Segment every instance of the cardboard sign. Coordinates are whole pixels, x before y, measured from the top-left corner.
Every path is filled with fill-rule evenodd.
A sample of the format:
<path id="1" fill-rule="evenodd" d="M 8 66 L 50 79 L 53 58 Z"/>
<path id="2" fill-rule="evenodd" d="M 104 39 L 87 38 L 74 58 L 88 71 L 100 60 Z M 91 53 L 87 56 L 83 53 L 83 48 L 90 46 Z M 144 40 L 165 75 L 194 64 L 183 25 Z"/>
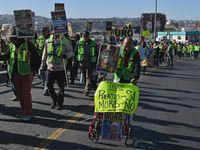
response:
<path id="1" fill-rule="evenodd" d="M 133 32 L 132 29 L 115 29 L 112 31 L 111 32 L 110 36 L 114 36 L 118 38 L 123 37 L 121 36 L 126 37 L 132 37 L 133 36 Z"/>
<path id="2" fill-rule="evenodd" d="M 14 11 L 15 21 L 16 27 L 17 37 L 19 38 L 34 37 L 35 37 L 35 33 L 33 24 L 32 19 L 31 10 L 16 10 Z"/>
<path id="3" fill-rule="evenodd" d="M 116 73 L 117 66 L 119 57 L 120 47 L 118 46 L 113 45 L 101 44 L 99 52 L 99 56 L 97 64 L 97 70 L 96 70 L 97 72 L 108 73 L 114 73 L 112 74 Z"/>
<path id="4" fill-rule="evenodd" d="M 4 39 L 9 36 L 10 28 L 11 28 L 11 24 L 3 24 L 2 27 L 1 37 Z"/>
<path id="5" fill-rule="evenodd" d="M 72 27 L 70 23 L 68 23 L 68 27 L 69 35 L 72 36 Z"/>
<path id="6" fill-rule="evenodd" d="M 111 31 L 112 29 L 112 22 L 110 21 L 106 21 L 106 31 Z"/>
<path id="7" fill-rule="evenodd" d="M 119 83 L 115 83 L 106 81 L 104 81 L 100 83 L 95 93 L 94 102 L 95 100 L 95 112 L 124 112 L 129 114 L 133 114 L 135 111 L 137 107 L 139 99 L 139 91 L 138 87 L 132 84 Z"/>
<path id="8" fill-rule="evenodd" d="M 114 113 L 104 113 L 102 125 L 102 140 L 111 141 L 121 141 L 122 135 L 122 130 L 123 124 L 122 126 L 123 120 L 123 113 L 120 113 L 116 112 L 118 113 L 112 112 Z"/>
<path id="9" fill-rule="evenodd" d="M 58 35 L 68 33 L 68 25 L 66 17 L 65 11 L 55 11 L 51 12 L 52 23 L 54 32 L 54 35 Z"/>
<path id="10" fill-rule="evenodd" d="M 87 24 L 86 31 L 92 31 L 92 23 L 94 22 L 89 22 L 88 20 Z"/>
<path id="11" fill-rule="evenodd" d="M 55 11 L 65 10 L 64 9 L 64 3 L 55 3 Z"/>

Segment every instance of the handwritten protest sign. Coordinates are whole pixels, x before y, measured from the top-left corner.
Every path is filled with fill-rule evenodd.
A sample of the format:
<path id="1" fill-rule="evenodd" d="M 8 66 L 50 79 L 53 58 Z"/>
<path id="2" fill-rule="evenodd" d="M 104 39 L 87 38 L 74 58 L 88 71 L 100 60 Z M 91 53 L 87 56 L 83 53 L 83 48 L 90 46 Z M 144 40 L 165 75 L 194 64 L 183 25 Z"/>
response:
<path id="1" fill-rule="evenodd" d="M 118 46 L 113 45 L 101 44 L 101 46 L 99 52 L 99 56 L 97 64 L 97 70 L 96 70 L 97 72 L 110 73 L 115 73 L 116 71 L 119 57 L 120 47 Z"/>
<path id="2" fill-rule="evenodd" d="M 65 11 L 54 11 L 52 12 L 51 13 L 52 23 L 53 25 L 54 35 L 58 35 L 66 33 L 68 33 L 68 26 L 66 16 Z"/>
<path id="3" fill-rule="evenodd" d="M 55 3 L 55 11 L 64 10 L 64 3 Z"/>
<path id="4" fill-rule="evenodd" d="M 16 27 L 17 37 L 19 38 L 34 37 L 35 35 L 34 27 L 32 21 L 32 19 L 31 10 L 16 10 L 14 11 L 15 21 Z"/>
<path id="5" fill-rule="evenodd" d="M 142 36 L 149 36 L 150 32 L 148 31 L 142 31 Z"/>
<path id="6" fill-rule="evenodd" d="M 89 22 L 87 22 L 86 30 L 88 31 L 92 31 L 92 22 L 87 21 Z"/>
<path id="7" fill-rule="evenodd" d="M 139 91 L 138 87 L 132 84 L 119 83 L 115 83 L 106 81 L 104 81 L 100 83 L 95 93 L 95 98 L 94 96 L 95 104 L 95 112 L 124 112 L 129 114 L 133 114 L 135 111 L 137 107 L 139 99 Z"/>
<path id="8" fill-rule="evenodd" d="M 110 21 L 106 21 L 106 31 L 108 31 L 112 30 L 112 22 Z"/>
<path id="9" fill-rule="evenodd" d="M 11 24 L 3 24 L 2 26 L 2 30 L 1 35 L 3 39 L 4 39 L 9 36 L 10 28 L 11 28 Z"/>
<path id="10" fill-rule="evenodd" d="M 69 35 L 72 36 L 72 27 L 70 23 L 68 23 L 68 27 Z"/>
<path id="11" fill-rule="evenodd" d="M 104 113 L 102 125 L 102 140 L 113 141 L 121 141 L 122 135 L 122 129 L 123 117 L 123 113 L 119 112 L 106 112 L 108 113 Z"/>

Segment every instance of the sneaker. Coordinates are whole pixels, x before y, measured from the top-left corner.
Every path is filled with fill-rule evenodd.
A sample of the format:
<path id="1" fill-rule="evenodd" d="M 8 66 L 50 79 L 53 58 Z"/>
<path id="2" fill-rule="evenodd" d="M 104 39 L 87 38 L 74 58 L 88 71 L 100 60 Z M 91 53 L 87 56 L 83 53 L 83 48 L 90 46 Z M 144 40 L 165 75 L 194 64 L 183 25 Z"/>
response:
<path id="1" fill-rule="evenodd" d="M 84 92 L 85 97 L 86 96 L 89 96 L 90 92 L 88 91 Z"/>
<path id="2" fill-rule="evenodd" d="M 7 87 L 8 87 L 8 83 L 3 84 Z"/>
<path id="3" fill-rule="evenodd" d="M 46 91 L 42 94 L 45 96 L 50 96 L 49 92 Z"/>
<path id="4" fill-rule="evenodd" d="M 21 120 L 25 121 L 29 121 L 31 118 L 31 116 L 24 116 L 20 118 Z"/>
<path id="5" fill-rule="evenodd" d="M 19 101 L 18 97 L 14 97 L 10 100 L 15 101 Z"/>
<path id="6" fill-rule="evenodd" d="M 23 116 L 23 114 L 16 114 L 15 116 L 18 118 L 22 118 Z"/>
<path id="7" fill-rule="evenodd" d="M 54 101 L 52 101 L 51 106 L 52 109 L 56 107 L 56 102 Z"/>
<path id="8" fill-rule="evenodd" d="M 43 86 L 46 84 L 42 83 L 42 87 Z"/>
<path id="9" fill-rule="evenodd" d="M 62 105 L 58 105 L 56 108 L 56 110 L 62 110 Z"/>

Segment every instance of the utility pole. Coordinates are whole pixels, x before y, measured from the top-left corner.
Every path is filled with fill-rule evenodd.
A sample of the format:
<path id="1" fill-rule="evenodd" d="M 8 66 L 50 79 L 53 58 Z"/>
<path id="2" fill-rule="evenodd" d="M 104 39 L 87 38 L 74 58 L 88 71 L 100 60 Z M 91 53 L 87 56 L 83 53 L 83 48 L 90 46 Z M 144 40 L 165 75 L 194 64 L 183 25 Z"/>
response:
<path id="1" fill-rule="evenodd" d="M 155 9 L 154 22 L 154 41 L 156 41 L 156 21 L 157 7 L 157 0 L 155 0 Z"/>

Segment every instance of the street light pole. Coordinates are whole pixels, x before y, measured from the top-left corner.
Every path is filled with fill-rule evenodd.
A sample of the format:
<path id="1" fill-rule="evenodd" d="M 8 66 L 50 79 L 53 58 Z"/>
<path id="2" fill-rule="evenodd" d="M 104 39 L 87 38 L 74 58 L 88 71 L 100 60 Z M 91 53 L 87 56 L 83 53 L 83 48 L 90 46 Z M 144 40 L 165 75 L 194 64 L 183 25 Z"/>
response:
<path id="1" fill-rule="evenodd" d="M 156 2 L 155 5 L 155 9 L 154 22 L 154 41 L 156 41 L 156 21 L 157 7 L 157 0 L 154 2 Z"/>

